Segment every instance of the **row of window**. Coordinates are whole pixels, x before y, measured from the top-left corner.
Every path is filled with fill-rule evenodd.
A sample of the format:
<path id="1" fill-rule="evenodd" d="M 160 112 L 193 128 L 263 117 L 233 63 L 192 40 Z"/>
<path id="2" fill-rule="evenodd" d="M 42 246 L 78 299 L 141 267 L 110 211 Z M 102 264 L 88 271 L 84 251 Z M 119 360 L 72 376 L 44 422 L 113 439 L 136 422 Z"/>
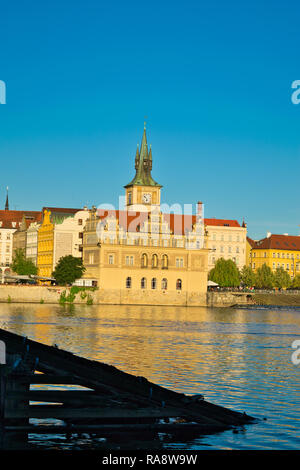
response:
<path id="1" fill-rule="evenodd" d="M 163 290 L 167 290 L 168 288 L 168 280 L 164 277 L 161 281 L 161 289 Z M 140 288 L 142 289 L 146 289 L 147 287 L 147 278 L 143 277 L 140 282 Z M 150 284 L 151 289 L 157 289 L 157 280 L 156 278 L 152 278 Z M 127 276 L 126 281 L 126 288 L 132 288 L 132 278 Z M 182 280 L 177 278 L 176 283 L 176 290 L 182 290 Z"/>
<path id="2" fill-rule="evenodd" d="M 275 258 L 277 257 L 278 258 L 297 259 L 299 259 L 299 254 L 289 253 L 272 253 L 272 257 Z M 264 252 L 263 255 L 264 258 L 267 258 L 267 252 Z M 256 252 L 253 252 L 252 255 L 253 258 L 257 257 L 256 256 Z M 259 253 L 257 253 L 259 258 L 260 255 L 261 257 L 261 254 Z"/>
<path id="3" fill-rule="evenodd" d="M 5 238 L 7 240 L 11 240 L 11 234 L 9 233 L 6 234 L 6 237 L 3 236 L 2 238 L 2 234 L 0 231 L 0 240 Z"/>
<path id="4" fill-rule="evenodd" d="M 228 253 L 232 253 L 234 251 L 233 247 L 229 246 L 228 247 L 227 249 Z M 221 246 L 220 247 L 220 252 L 223 253 L 225 252 L 226 248 L 227 247 Z M 236 254 L 237 253 L 240 253 L 240 248 L 237 246 L 235 249 Z M 217 249 L 215 245 L 211 247 L 213 248 L 212 249 L 216 251 Z"/>
<path id="5" fill-rule="evenodd" d="M 160 246 L 167 247 L 176 247 L 181 248 L 186 247 L 192 249 L 201 249 L 201 242 L 199 241 L 195 242 L 187 241 L 185 243 L 183 239 L 163 239 L 161 240 L 157 238 L 153 239 L 147 238 L 139 238 L 119 239 L 119 240 L 114 237 L 105 237 L 100 239 L 103 243 L 116 244 L 122 240 L 122 244 L 133 245 L 153 246 L 156 247 Z"/>
<path id="6" fill-rule="evenodd" d="M 150 261 L 147 254 L 143 254 L 141 258 L 141 267 L 146 269 L 149 265 L 153 268 L 157 268 L 160 264 L 162 268 L 168 268 L 169 262 L 168 257 L 166 254 L 162 255 L 160 262 L 157 254 L 153 254 Z M 133 266 L 134 264 L 134 256 L 127 255 L 125 258 L 125 264 L 128 266 Z M 184 260 L 182 257 L 178 257 L 175 261 L 175 265 L 180 268 L 185 266 L 184 265 Z M 114 255 L 112 254 L 108 256 L 108 261 L 110 265 L 113 265 L 115 261 Z"/>
<path id="7" fill-rule="evenodd" d="M 229 234 L 227 238 L 227 241 L 234 241 L 238 242 L 243 241 L 241 236 L 239 235 L 238 234 L 235 238 L 232 234 Z M 216 233 L 213 233 L 211 237 L 212 239 L 212 240 L 216 241 L 218 239 Z M 223 234 L 221 234 L 219 240 L 221 241 L 225 241 L 225 235 Z"/>
<path id="8" fill-rule="evenodd" d="M 290 268 L 293 272 L 294 268 L 294 264 L 291 264 L 287 263 L 286 266 L 283 262 L 282 264 L 278 263 L 277 262 L 277 267 L 275 261 L 272 265 L 273 269 L 275 270 L 277 268 L 282 267 L 283 269 L 290 270 Z M 297 262 L 296 267 L 296 271 L 298 271 L 300 270 L 300 266 Z M 252 268 L 255 269 L 255 263 L 252 263 Z"/>

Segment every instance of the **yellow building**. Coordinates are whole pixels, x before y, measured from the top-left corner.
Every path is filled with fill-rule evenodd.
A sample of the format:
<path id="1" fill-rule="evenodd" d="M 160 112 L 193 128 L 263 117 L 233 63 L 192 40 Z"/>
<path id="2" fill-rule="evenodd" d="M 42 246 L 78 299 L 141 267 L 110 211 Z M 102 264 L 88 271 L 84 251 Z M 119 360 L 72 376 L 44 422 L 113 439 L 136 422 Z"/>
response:
<path id="1" fill-rule="evenodd" d="M 54 234 L 54 225 L 50 219 L 51 211 L 45 209 L 43 212 L 43 220 L 41 225 L 38 230 L 38 236 L 37 259 L 38 275 L 44 277 L 51 277 L 53 269 L 53 256 Z"/>
<path id="2" fill-rule="evenodd" d="M 300 236 L 279 235 L 268 233 L 267 237 L 258 241 L 251 240 L 253 246 L 252 247 L 249 254 L 250 264 L 255 271 L 265 263 L 268 266 L 274 271 L 275 271 L 277 267 L 282 267 L 289 273 L 292 278 L 296 275 L 300 273 Z"/>
<path id="3" fill-rule="evenodd" d="M 37 239 L 37 259 L 38 275 L 42 277 L 51 278 L 56 265 L 61 256 L 71 255 L 77 257 L 82 257 L 82 248 L 83 230 L 85 222 L 89 214 L 87 208 L 83 210 L 66 208 L 43 208 L 43 219 L 41 224 L 38 228 Z"/>
<path id="4" fill-rule="evenodd" d="M 126 210 L 115 210 L 93 209 L 84 229 L 83 260 L 86 270 L 81 282 L 87 285 L 98 285 L 100 302 L 115 304 L 206 305 L 208 258 L 208 252 L 202 214 L 202 203 L 198 203 L 197 215 L 189 215 L 166 213 L 161 212 L 161 186 L 153 180 L 151 173 L 152 167 L 152 149 L 148 150 L 146 131 L 144 128 L 141 148 L 137 150 L 135 158 L 136 175 L 130 183 L 125 186 Z"/>

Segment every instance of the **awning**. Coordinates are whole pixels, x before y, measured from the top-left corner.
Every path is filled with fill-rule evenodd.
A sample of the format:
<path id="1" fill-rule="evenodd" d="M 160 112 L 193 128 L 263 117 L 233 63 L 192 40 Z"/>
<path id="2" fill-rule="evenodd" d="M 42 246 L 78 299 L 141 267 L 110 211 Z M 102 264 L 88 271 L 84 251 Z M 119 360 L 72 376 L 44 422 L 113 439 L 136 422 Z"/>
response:
<path id="1" fill-rule="evenodd" d="M 213 287 L 214 286 L 218 286 L 218 284 L 210 280 L 207 282 L 207 285 Z"/>

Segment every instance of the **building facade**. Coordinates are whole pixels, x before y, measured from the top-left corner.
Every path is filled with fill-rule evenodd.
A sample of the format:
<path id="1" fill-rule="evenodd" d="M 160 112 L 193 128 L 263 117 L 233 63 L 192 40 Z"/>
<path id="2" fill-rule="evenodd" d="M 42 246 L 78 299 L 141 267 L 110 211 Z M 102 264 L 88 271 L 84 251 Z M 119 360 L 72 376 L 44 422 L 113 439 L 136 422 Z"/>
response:
<path id="1" fill-rule="evenodd" d="M 232 259 L 236 264 L 240 271 L 246 263 L 246 246 L 247 230 L 245 222 L 241 226 L 237 220 L 231 220 L 217 219 L 211 218 L 213 219 L 204 219 L 205 225 L 208 235 L 208 247 L 210 250 L 208 265 L 209 270 L 213 268 L 217 260 L 221 258 L 228 259 Z"/>
<path id="2" fill-rule="evenodd" d="M 292 278 L 296 275 L 300 273 L 300 236 L 280 235 L 268 233 L 264 239 L 254 242 L 250 252 L 250 265 L 254 271 L 255 271 L 264 264 L 270 267 L 273 272 L 276 268 L 281 267 L 287 271 Z"/>
<path id="3" fill-rule="evenodd" d="M 41 224 L 37 229 L 37 259 L 38 275 L 42 277 L 51 278 L 56 265 L 60 258 L 64 256 L 71 255 L 75 257 L 82 257 L 82 250 L 83 230 L 86 219 L 90 216 L 87 208 L 83 210 L 78 209 L 56 208 L 44 208 L 43 211 L 44 216 Z"/>
<path id="4" fill-rule="evenodd" d="M 38 230 L 41 224 L 36 222 L 32 223 L 31 223 L 27 229 L 26 234 L 26 258 L 32 261 L 34 265 L 37 265 L 38 240 Z"/>
<path id="5" fill-rule="evenodd" d="M 81 283 L 98 285 L 100 302 L 116 304 L 173 305 L 206 305 L 208 258 L 208 252 L 202 214 L 202 203 L 198 204 L 197 215 L 187 216 L 180 214 L 167 214 L 162 212 L 160 206 L 162 186 L 155 182 L 152 177 L 152 149 L 148 150 L 146 131 L 144 128 L 141 146 L 135 153 L 135 176 L 131 182 L 125 186 L 125 195 L 126 205 L 125 210 L 92 210 L 85 226 L 83 244 L 83 260 L 86 270 Z"/>
<path id="6" fill-rule="evenodd" d="M 24 250 L 26 237 L 26 227 L 32 222 L 41 220 L 41 212 L 37 211 L 16 211 L 7 209 L 5 210 L 0 210 L 0 260 L 1 266 L 8 266 L 11 264 L 13 257 L 13 250 L 17 247 L 22 247 Z M 14 240 L 13 236 L 16 231 L 23 232 L 16 239 L 13 245 Z"/>

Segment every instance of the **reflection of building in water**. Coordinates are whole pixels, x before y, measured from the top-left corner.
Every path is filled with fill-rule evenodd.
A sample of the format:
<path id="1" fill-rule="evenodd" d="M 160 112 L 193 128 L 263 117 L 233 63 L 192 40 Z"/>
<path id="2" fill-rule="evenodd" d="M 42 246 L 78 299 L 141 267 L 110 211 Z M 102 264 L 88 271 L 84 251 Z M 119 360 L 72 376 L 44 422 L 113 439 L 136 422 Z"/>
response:
<path id="1" fill-rule="evenodd" d="M 206 305 L 208 252 L 202 214 L 202 203 L 198 203 L 196 216 L 162 212 L 160 203 L 161 199 L 161 186 L 153 180 L 151 173 L 152 167 L 152 149 L 148 150 L 146 132 L 144 128 L 141 146 L 136 152 L 135 161 L 136 174 L 132 181 L 125 186 L 126 196 L 126 210 L 92 210 L 84 228 L 83 259 L 86 271 L 81 282 L 87 285 L 93 283 L 99 285 L 99 300 L 106 303 L 119 304 L 133 304 Z"/>

